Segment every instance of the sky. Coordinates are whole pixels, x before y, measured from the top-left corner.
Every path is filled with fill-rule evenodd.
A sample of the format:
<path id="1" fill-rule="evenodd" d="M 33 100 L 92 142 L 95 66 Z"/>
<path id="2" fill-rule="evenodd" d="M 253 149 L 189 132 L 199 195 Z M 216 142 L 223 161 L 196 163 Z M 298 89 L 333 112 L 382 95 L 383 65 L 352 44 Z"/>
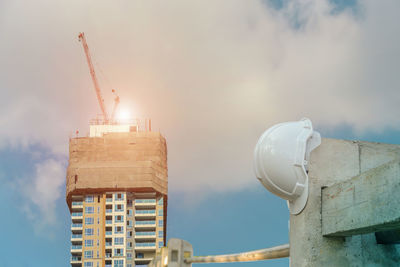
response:
<path id="1" fill-rule="evenodd" d="M 154 129 L 159 131 L 167 138 L 169 177 L 168 236 L 182 238 L 192 243 L 196 255 L 225 254 L 274 246 L 288 242 L 288 211 L 285 202 L 266 191 L 255 178 L 252 166 L 254 146 L 262 132 L 276 123 L 309 117 L 323 137 L 352 139 L 400 144 L 400 80 L 398 76 L 400 57 L 400 30 L 398 26 L 399 0 L 372 1 L 316 0 L 224 0 L 192 1 L 120 0 L 116 1 L 94 0 L 81 1 L 39 0 L 35 1 L 3 0 L 0 6 L 0 213 L 8 215 L 0 221 L 1 236 L 0 255 L 3 266 L 69 266 L 69 214 L 65 199 L 65 170 L 68 163 L 68 140 L 78 129 L 81 137 L 88 133 L 88 122 L 100 112 L 82 48 L 77 36 L 80 31 L 85 33 L 95 64 L 107 108 L 111 110 L 113 99 L 111 89 L 116 89 L 121 99 L 120 111 L 129 111 L 133 117 L 152 118 Z M 228 265 L 236 266 L 288 266 L 288 259 Z M 21 246 L 31 248 L 20 253 Z"/>

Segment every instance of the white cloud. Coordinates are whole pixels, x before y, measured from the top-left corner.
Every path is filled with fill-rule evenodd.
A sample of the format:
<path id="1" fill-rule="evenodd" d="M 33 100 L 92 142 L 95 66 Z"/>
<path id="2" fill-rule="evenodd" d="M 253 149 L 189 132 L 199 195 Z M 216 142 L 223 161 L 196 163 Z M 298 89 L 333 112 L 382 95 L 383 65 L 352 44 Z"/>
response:
<path id="1" fill-rule="evenodd" d="M 67 155 L 68 135 L 78 129 L 84 134 L 88 129 L 87 121 L 99 111 L 81 45 L 77 40 L 77 32 L 85 31 L 92 54 L 112 85 L 102 78 L 104 96 L 110 108 L 112 103 L 111 86 L 117 89 L 121 98 L 121 106 L 131 106 L 138 117 L 151 117 L 156 125 L 168 138 L 170 190 L 206 191 L 211 190 L 236 190 L 256 183 L 251 169 L 252 151 L 257 139 L 263 130 L 276 122 L 299 119 L 304 116 L 310 117 L 319 127 L 333 127 L 345 123 L 360 131 L 373 131 L 390 127 L 398 129 L 399 121 L 400 81 L 397 76 L 399 59 L 400 35 L 397 19 L 400 3 L 394 0 L 360 2 L 357 15 L 350 11 L 332 12 L 334 7 L 326 0 L 290 0 L 281 10 L 275 10 L 258 1 L 223 0 L 215 1 L 77 1 L 60 1 L 40 0 L 32 2 L 15 0 L 4 2 L 0 14 L 0 34 L 5 37 L 0 44 L 0 126 L 0 144 L 28 144 L 39 143 L 50 148 L 55 155 Z"/>
<path id="2" fill-rule="evenodd" d="M 38 233 L 53 234 L 48 231 L 57 225 L 56 206 L 57 200 L 61 197 L 62 187 L 64 185 L 65 175 L 65 166 L 57 160 L 53 159 L 48 159 L 35 165 L 35 173 L 30 177 L 24 177 L 17 180 L 18 185 L 11 188 L 20 192 L 22 201 L 21 209 L 34 224 L 35 229 Z"/>

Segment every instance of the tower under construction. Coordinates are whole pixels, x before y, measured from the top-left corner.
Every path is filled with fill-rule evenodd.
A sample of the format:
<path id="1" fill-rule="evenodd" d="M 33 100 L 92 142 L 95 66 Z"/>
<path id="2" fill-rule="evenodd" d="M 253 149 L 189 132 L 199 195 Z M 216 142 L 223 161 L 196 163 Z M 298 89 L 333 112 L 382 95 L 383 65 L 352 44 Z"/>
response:
<path id="1" fill-rule="evenodd" d="M 129 267 L 145 265 L 149 263 L 157 250 L 165 245 L 166 237 L 167 197 L 167 148 L 165 138 L 158 132 L 153 132 L 149 121 L 132 123 L 122 124 L 91 124 L 89 137 L 79 137 L 71 138 L 69 144 L 69 161 L 66 180 L 66 198 L 71 214 L 71 266 L 96 267 Z"/>

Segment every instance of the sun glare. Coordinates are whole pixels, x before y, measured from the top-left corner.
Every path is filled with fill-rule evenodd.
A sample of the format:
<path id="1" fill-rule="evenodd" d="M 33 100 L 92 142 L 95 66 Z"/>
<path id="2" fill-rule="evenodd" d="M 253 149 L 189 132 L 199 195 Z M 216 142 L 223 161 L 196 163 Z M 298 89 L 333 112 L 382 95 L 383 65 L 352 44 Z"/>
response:
<path id="1" fill-rule="evenodd" d="M 120 110 L 117 115 L 117 117 L 118 121 L 125 122 L 130 120 L 131 118 L 131 114 L 129 110 Z"/>

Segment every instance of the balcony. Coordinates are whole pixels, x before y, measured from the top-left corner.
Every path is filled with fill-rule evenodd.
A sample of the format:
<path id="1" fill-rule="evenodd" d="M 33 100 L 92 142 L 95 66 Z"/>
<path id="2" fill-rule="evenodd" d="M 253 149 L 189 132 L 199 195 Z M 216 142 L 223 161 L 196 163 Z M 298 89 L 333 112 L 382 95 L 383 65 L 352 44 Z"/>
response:
<path id="1" fill-rule="evenodd" d="M 106 231 L 106 235 L 105 233 L 106 236 L 111 236 L 112 235 L 112 231 Z"/>
<path id="2" fill-rule="evenodd" d="M 112 198 L 106 198 L 106 203 L 112 203 L 113 202 Z"/>
<path id="3" fill-rule="evenodd" d="M 155 206 L 156 204 L 156 200 L 154 199 L 136 199 L 135 202 L 135 206 Z"/>
<path id="4" fill-rule="evenodd" d="M 153 220 L 148 220 L 144 221 L 136 221 L 135 224 L 135 228 L 152 228 L 156 227 L 156 222 Z"/>
<path id="5" fill-rule="evenodd" d="M 112 246 L 112 242 L 106 242 L 105 245 L 107 247 L 111 247 Z"/>
<path id="6" fill-rule="evenodd" d="M 82 241 L 82 234 L 72 234 L 71 237 L 71 241 Z"/>
<path id="7" fill-rule="evenodd" d="M 82 219 L 83 217 L 83 213 L 81 212 L 72 212 L 71 214 L 71 218 L 74 219 Z"/>
<path id="8" fill-rule="evenodd" d="M 112 258 L 112 253 L 106 253 L 105 257 L 106 255 L 106 258 Z"/>
<path id="9" fill-rule="evenodd" d="M 111 214 L 112 213 L 112 209 L 106 209 L 106 214 Z"/>
<path id="10" fill-rule="evenodd" d="M 135 213 L 135 217 L 143 218 L 144 217 L 155 217 L 156 215 L 156 210 L 152 209 L 150 210 L 136 210 Z"/>
<path id="11" fill-rule="evenodd" d="M 135 235 L 135 239 L 149 239 L 156 238 L 156 232 L 152 231 L 148 231 L 144 232 L 136 232 Z"/>
<path id="12" fill-rule="evenodd" d="M 156 249 L 156 245 L 155 242 L 137 242 L 135 245 L 135 250 L 152 250 Z"/>
<path id="13" fill-rule="evenodd" d="M 112 225 L 112 220 L 106 220 L 106 225 Z"/>
<path id="14" fill-rule="evenodd" d="M 83 226 L 82 227 L 82 223 L 72 223 L 71 226 L 71 230 L 82 230 Z"/>
<path id="15" fill-rule="evenodd" d="M 73 201 L 71 205 L 73 209 L 78 208 L 83 208 L 83 202 L 81 201 Z"/>
<path id="16" fill-rule="evenodd" d="M 72 245 L 71 248 L 71 253 L 74 252 L 81 252 L 82 250 L 82 245 Z"/>
<path id="17" fill-rule="evenodd" d="M 81 263 L 82 257 L 80 256 L 72 256 L 70 260 L 71 265 L 72 264 L 76 264 Z"/>
<path id="18" fill-rule="evenodd" d="M 139 266 L 147 266 L 147 264 L 137 264 L 136 262 L 141 262 L 139 263 L 146 262 L 148 261 L 149 263 L 152 259 L 153 261 L 153 258 L 135 258 L 135 262 L 136 264 L 134 265 L 138 267 Z"/>

